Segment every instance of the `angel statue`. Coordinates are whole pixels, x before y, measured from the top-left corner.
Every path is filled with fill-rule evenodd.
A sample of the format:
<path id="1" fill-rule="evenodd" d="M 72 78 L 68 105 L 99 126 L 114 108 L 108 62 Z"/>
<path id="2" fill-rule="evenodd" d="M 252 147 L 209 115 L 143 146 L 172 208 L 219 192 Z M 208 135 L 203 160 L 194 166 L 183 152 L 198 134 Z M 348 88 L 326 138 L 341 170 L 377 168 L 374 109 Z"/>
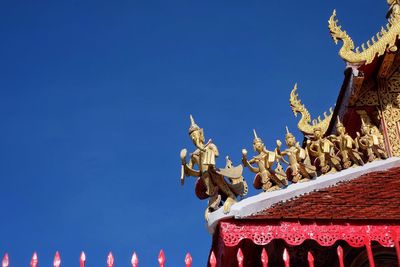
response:
<path id="1" fill-rule="evenodd" d="M 334 145 L 331 141 L 324 137 L 320 127 L 315 127 L 313 130 L 312 140 L 307 140 L 307 147 L 310 155 L 315 158 L 318 163 L 319 169 L 323 175 L 329 172 L 329 171 L 333 172 L 342 170 L 340 162 L 340 158 L 335 155 L 335 149 Z"/>
<path id="2" fill-rule="evenodd" d="M 248 167 L 250 171 L 256 174 L 254 179 L 253 184 L 256 189 L 262 189 L 266 192 L 268 192 L 280 189 L 288 185 L 287 179 L 282 167 L 279 163 L 279 159 L 275 151 L 268 151 L 265 146 L 261 138 L 258 137 L 256 132 L 257 131 L 253 130 L 254 136 L 253 147 L 255 152 L 259 153 L 250 160 L 247 159 L 247 150 L 245 149 L 242 150 L 242 161 L 244 166 Z M 273 167 L 275 162 L 277 162 L 277 166 L 274 170 Z M 255 164 L 256 166 L 251 165 Z"/>
<path id="3" fill-rule="evenodd" d="M 369 162 L 371 162 L 377 159 L 385 159 L 388 157 L 385 151 L 383 140 L 377 135 L 379 134 L 374 133 L 369 125 L 365 123 L 361 117 L 362 126 L 361 124 L 361 135 L 358 131 L 356 141 L 360 149 Z"/>
<path id="4" fill-rule="evenodd" d="M 335 144 L 339 151 L 339 155 L 344 169 L 351 167 L 352 165 L 359 166 L 365 165 L 363 161 L 358 150 L 358 146 L 357 144 L 350 135 L 346 133 L 346 129 L 340 120 L 339 115 L 337 118 L 336 130 L 337 134 L 335 135 L 330 135 L 329 138 Z"/>
<path id="5" fill-rule="evenodd" d="M 223 206 L 224 213 L 228 213 L 231 207 L 237 200 L 237 196 L 243 196 L 247 194 L 247 184 L 242 175 L 243 169 L 243 165 L 233 166 L 231 162 L 227 157 L 227 163 L 225 168 L 216 168 L 216 159 L 219 155 L 218 149 L 211 139 L 205 144 L 204 130 L 197 125 L 190 114 L 191 124 L 189 130 L 189 135 L 196 148 L 194 152 L 190 154 L 190 159 L 188 163 L 186 162 L 187 150 L 182 148 L 180 155 L 182 163 L 180 180 L 182 185 L 184 184 L 185 176 L 189 176 L 198 177 L 196 184 L 195 191 L 199 199 L 208 199 L 208 205 L 205 211 L 205 217 L 207 221 L 209 213 Z"/>
<path id="6" fill-rule="evenodd" d="M 312 165 L 307 150 L 303 149 L 296 140 L 293 134 L 289 132 L 288 128 L 286 126 L 286 133 L 285 140 L 287 148 L 283 151 L 280 150 L 282 144 L 280 140 L 277 140 L 277 152 L 280 157 L 286 156 L 288 159 L 288 167 L 286 171 L 286 174 L 289 180 L 290 180 L 294 183 L 307 181 L 317 176 L 316 167 Z"/>

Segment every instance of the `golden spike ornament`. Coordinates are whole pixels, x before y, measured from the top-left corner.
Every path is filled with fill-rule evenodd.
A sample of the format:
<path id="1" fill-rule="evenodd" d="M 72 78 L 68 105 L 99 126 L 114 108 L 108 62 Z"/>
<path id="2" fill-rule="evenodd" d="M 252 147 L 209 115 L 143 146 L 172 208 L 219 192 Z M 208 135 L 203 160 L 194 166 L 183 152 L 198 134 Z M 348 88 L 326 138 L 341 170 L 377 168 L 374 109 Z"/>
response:
<path id="1" fill-rule="evenodd" d="M 190 176 L 197 177 L 196 188 L 196 195 L 201 199 L 208 199 L 208 205 L 205 211 L 205 217 L 208 221 L 208 214 L 213 211 L 223 206 L 224 213 L 228 213 L 231 207 L 237 200 L 237 196 L 243 196 L 247 194 L 247 185 L 242 175 L 243 169 L 243 165 L 233 166 L 228 156 L 225 168 L 216 168 L 216 159 L 219 155 L 219 151 L 217 147 L 211 139 L 205 143 L 204 130 L 197 125 L 192 115 L 190 115 L 190 119 L 189 136 L 195 147 L 195 151 L 190 154 L 189 162 L 187 162 L 187 149 L 182 149 L 180 153 L 181 163 L 181 175 L 180 179 L 182 186 L 185 181 L 185 177 Z"/>
<path id="2" fill-rule="evenodd" d="M 319 128 L 324 136 L 329 126 L 333 113 L 332 107 L 330 108 L 329 113 L 324 112 L 324 117 L 322 120 L 319 116 L 317 121 L 316 119 L 313 120 L 311 119 L 311 115 L 307 109 L 298 97 L 297 90 L 297 82 L 293 88 L 290 94 L 290 104 L 293 112 L 296 117 L 299 112 L 301 114 L 301 118 L 298 123 L 298 129 L 306 136 L 312 136 L 315 128 Z"/>
<path id="3" fill-rule="evenodd" d="M 361 45 L 362 51 L 360 52 L 358 47 L 354 50 L 355 47 L 352 38 L 348 35 L 346 31 L 342 30 L 338 23 L 336 16 L 336 9 L 333 13 L 328 21 L 328 25 L 332 39 L 333 39 L 336 45 L 341 40 L 343 44 L 339 51 L 340 57 L 348 63 L 354 65 L 370 64 L 375 58 L 382 55 L 387 51 L 393 52 L 397 51 L 396 42 L 400 37 L 400 8 L 398 0 L 390 0 L 387 2 L 391 5 L 389 13 L 388 23 L 386 29 L 382 27 L 381 31 L 376 34 L 372 39 L 367 41 L 367 48 L 364 43 Z M 377 40 L 374 39 L 375 36 Z"/>

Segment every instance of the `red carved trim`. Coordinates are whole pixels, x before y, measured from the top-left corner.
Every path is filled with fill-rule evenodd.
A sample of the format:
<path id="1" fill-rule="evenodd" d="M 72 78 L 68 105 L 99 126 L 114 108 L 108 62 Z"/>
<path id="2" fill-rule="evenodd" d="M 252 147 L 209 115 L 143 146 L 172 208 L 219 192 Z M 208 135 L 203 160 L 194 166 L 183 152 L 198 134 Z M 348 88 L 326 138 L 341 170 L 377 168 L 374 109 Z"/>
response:
<path id="1" fill-rule="evenodd" d="M 360 247 L 369 245 L 371 241 L 376 241 L 385 247 L 395 247 L 395 240 L 398 240 L 400 236 L 400 225 L 362 225 L 340 224 L 302 224 L 298 222 L 283 222 L 273 225 L 266 225 L 265 223 L 249 222 L 237 222 L 225 221 L 220 223 L 220 237 L 226 246 L 230 247 L 235 246 L 243 239 L 249 239 L 258 245 L 265 245 L 275 239 L 283 239 L 288 245 L 300 245 L 306 240 L 314 240 L 322 246 L 332 246 L 337 240 L 343 240 L 353 247 Z"/>

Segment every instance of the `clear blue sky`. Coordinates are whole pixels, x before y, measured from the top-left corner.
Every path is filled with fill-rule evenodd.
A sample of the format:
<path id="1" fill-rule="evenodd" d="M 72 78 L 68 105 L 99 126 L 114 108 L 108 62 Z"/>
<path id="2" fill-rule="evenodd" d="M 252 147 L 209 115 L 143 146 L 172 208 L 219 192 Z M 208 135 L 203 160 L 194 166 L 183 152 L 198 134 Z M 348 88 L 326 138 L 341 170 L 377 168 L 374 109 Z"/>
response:
<path id="1" fill-rule="evenodd" d="M 109 249 L 113 251 L 117 266 L 129 266 L 131 251 L 137 251 L 142 266 L 155 266 L 159 249 L 164 248 L 167 258 L 167 266 L 182 266 L 186 252 L 191 251 L 195 266 L 205 266 L 211 242 L 203 217 L 206 202 L 198 200 L 194 194 L 194 179 L 188 179 L 184 187 L 179 184 L 180 167 L 179 152 L 181 148 L 194 149 L 187 135 L 190 112 L 205 130 L 206 138 L 212 138 L 222 154 L 218 164 L 224 165 L 224 156 L 229 154 L 237 164 L 243 147 L 251 151 L 252 129 L 256 128 L 268 147 L 273 147 L 277 138 L 283 139 L 286 124 L 298 135 L 295 119 L 288 104 L 289 93 L 294 83 L 298 81 L 300 96 L 314 115 L 318 115 L 335 103 L 343 78 L 344 64 L 337 54 L 339 47 L 334 45 L 328 33 L 327 20 L 336 7 L 339 19 L 358 45 L 376 33 L 385 22 L 386 0 L 278 1 L 150 1 L 105 1 L 101 0 L 29 1 L 1 1 L 0 8 L 0 198 L 1 217 L 0 230 L 0 253 L 9 252 L 13 266 L 27 266 L 34 249 L 39 253 L 40 265 L 50 266 L 55 250 L 60 250 L 63 266 L 77 266 L 80 250 L 86 251 L 88 266 L 104 266 Z M 245 176 L 250 184 L 254 176 L 246 171 Z M 250 195 L 257 193 L 252 188 Z"/>

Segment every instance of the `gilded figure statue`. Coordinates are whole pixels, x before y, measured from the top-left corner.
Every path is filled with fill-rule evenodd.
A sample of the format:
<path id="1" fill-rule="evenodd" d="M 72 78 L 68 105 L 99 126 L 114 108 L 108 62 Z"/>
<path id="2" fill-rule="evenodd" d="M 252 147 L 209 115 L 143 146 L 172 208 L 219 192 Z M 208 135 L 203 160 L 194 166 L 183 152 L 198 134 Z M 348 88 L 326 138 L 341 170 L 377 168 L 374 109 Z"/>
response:
<path id="1" fill-rule="evenodd" d="M 181 183 L 183 186 L 186 176 L 198 177 L 195 190 L 197 196 L 201 199 L 208 199 L 208 205 L 205 211 L 205 217 L 207 221 L 209 213 L 223 206 L 224 213 L 228 213 L 232 205 L 237 201 L 237 197 L 246 195 L 247 191 L 247 185 L 242 175 L 243 169 L 243 165 L 233 166 L 228 157 L 226 167 L 220 169 L 216 167 L 216 159 L 219 155 L 219 151 L 217 147 L 210 139 L 205 143 L 204 130 L 197 125 L 190 114 L 191 124 L 189 130 L 189 136 L 196 148 L 194 152 L 190 154 L 190 159 L 188 163 L 186 162 L 187 150 L 182 148 L 180 155 L 182 163 L 181 172 Z"/>
<path id="2" fill-rule="evenodd" d="M 282 144 L 280 140 L 277 140 L 277 154 L 282 157 L 286 156 L 288 160 L 287 164 L 289 165 L 286 171 L 287 178 L 294 183 L 307 181 L 317 176 L 316 168 L 312 164 L 309 156 L 307 150 L 303 149 L 298 142 L 296 142 L 295 136 L 290 132 L 286 126 L 286 132 L 285 141 L 287 148 L 281 152 L 281 148 L 280 150 Z"/>
<path id="3" fill-rule="evenodd" d="M 248 161 L 247 156 L 247 150 L 245 149 L 242 150 L 242 161 L 245 167 L 248 167 L 250 171 L 256 174 L 254 179 L 253 184 L 256 189 L 263 189 L 264 192 L 268 192 L 280 189 L 288 185 L 287 179 L 282 167 L 279 163 L 279 159 L 275 151 L 268 151 L 265 146 L 261 138 L 258 137 L 256 132 L 257 131 L 253 130 L 254 136 L 253 145 L 253 149 L 258 154 Z M 277 167 L 273 169 L 275 163 L 277 163 Z"/>
<path id="4" fill-rule="evenodd" d="M 374 133 L 369 125 L 365 123 L 363 119 L 361 119 L 362 124 L 361 127 L 361 135 L 358 131 L 356 141 L 360 149 L 369 162 L 371 162 L 377 159 L 385 159 L 388 157 L 385 151 L 383 140 L 379 136 L 378 134 Z"/>
<path id="5" fill-rule="evenodd" d="M 313 130 L 313 134 L 312 139 L 307 140 L 307 148 L 310 155 L 315 158 L 314 164 L 317 159 L 319 168 L 319 169 L 323 175 L 329 172 L 334 172 L 339 171 L 342 169 L 340 161 L 340 158 L 335 155 L 335 148 L 333 143 L 327 138 L 323 137 L 323 134 L 320 127 L 315 127 Z"/>
<path id="6" fill-rule="evenodd" d="M 347 134 L 346 129 L 342 122 L 340 120 L 339 115 L 337 118 L 336 130 L 337 134 L 329 136 L 330 140 L 335 144 L 339 151 L 338 154 L 341 160 L 343 168 L 346 169 L 354 165 L 356 166 L 360 166 L 364 165 L 364 161 L 362 159 L 358 150 L 357 144 L 351 136 Z"/>

